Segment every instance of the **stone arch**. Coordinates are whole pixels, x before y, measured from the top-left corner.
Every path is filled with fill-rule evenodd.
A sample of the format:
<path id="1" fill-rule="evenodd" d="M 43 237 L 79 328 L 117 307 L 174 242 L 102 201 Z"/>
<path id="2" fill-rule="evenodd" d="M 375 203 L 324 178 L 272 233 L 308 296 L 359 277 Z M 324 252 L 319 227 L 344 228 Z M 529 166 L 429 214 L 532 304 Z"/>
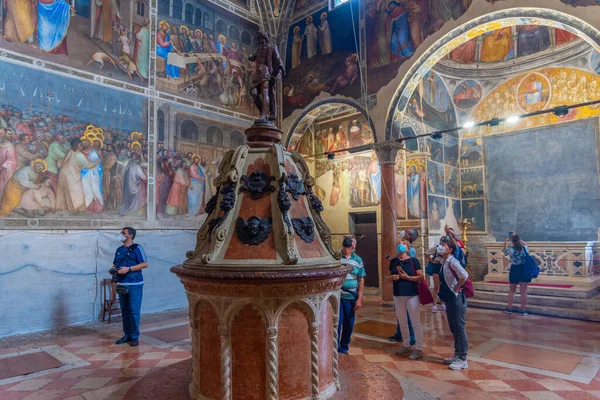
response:
<path id="1" fill-rule="evenodd" d="M 202 26 L 202 10 L 199 8 L 195 8 L 194 15 L 194 25 L 196 25 L 198 27 Z"/>
<path id="2" fill-rule="evenodd" d="M 404 112 L 410 98 L 418 83 L 435 64 L 454 49 L 469 40 L 500 27 L 527 24 L 534 18 L 537 25 L 555 26 L 573 33 L 577 35 L 592 45 L 595 49 L 600 50 L 600 31 L 589 24 L 565 13 L 553 10 L 540 8 L 513 8 L 487 14 L 474 19 L 454 29 L 436 42 L 423 53 L 409 69 L 402 79 L 391 100 L 387 110 L 385 130 L 385 140 L 392 139 L 392 130 L 394 115 L 398 112 Z"/>
<path id="3" fill-rule="evenodd" d="M 198 141 L 198 127 L 195 121 L 191 120 L 192 119 L 188 119 L 184 121 L 183 122 L 181 126 L 181 138 L 191 140 Z"/>
<path id="4" fill-rule="evenodd" d="M 322 307 L 324 307 L 328 302 L 331 304 L 334 315 L 339 315 L 339 307 L 340 301 L 338 296 L 336 293 L 332 292 L 333 293 L 329 293 L 323 302 L 321 306 Z"/>
<path id="5" fill-rule="evenodd" d="M 258 311 L 262 318 L 265 325 L 265 330 L 269 326 L 270 320 L 269 316 L 263 305 L 251 299 L 239 299 L 241 300 L 234 301 L 227 309 L 221 317 L 221 324 L 227 326 L 229 330 L 232 325 L 235 318 L 243 308 L 249 305 L 253 308 Z"/>
<path id="6" fill-rule="evenodd" d="M 229 35 L 228 35 L 230 40 L 240 41 L 240 32 L 238 28 L 234 25 L 231 25 L 229 28 Z"/>
<path id="7" fill-rule="evenodd" d="M 274 318 L 274 325 L 278 326 L 281 318 L 284 313 L 288 307 L 297 307 L 305 315 L 310 327 L 310 323 L 318 321 L 318 313 L 313 304 L 308 301 L 304 299 L 296 299 L 287 302 L 283 304 L 275 311 Z"/>
<path id="8" fill-rule="evenodd" d="M 173 0 L 172 12 L 172 17 L 175 18 L 182 20 L 183 14 L 182 16 L 183 10 L 183 1 L 181 0 Z"/>
<path id="9" fill-rule="evenodd" d="M 222 146 L 223 142 L 223 134 L 221 130 L 216 126 L 210 126 L 207 131 L 207 143 L 215 145 Z"/>
<path id="10" fill-rule="evenodd" d="M 293 122 L 288 132 L 290 132 L 285 139 L 285 148 L 289 146 L 292 136 L 301 136 L 304 134 L 304 130 L 319 116 L 319 112 L 314 112 L 314 110 L 337 104 L 352 106 L 362 114 L 368 122 L 373 135 L 373 139 L 376 144 L 377 140 L 377 136 L 374 124 L 366 109 L 365 109 L 359 104 L 353 100 L 338 98 L 334 97 L 316 102 L 302 112 L 300 116 Z M 296 129 L 303 129 L 303 132 L 296 132 Z"/>
<path id="11" fill-rule="evenodd" d="M 244 137 L 242 133 L 236 130 L 235 130 L 231 132 L 230 137 L 230 147 L 235 148 L 236 148 L 244 144 Z"/>
<path id="12" fill-rule="evenodd" d="M 251 46 L 252 44 L 252 35 L 246 31 L 243 31 L 241 34 L 241 43 L 247 46 Z"/>
<path id="13" fill-rule="evenodd" d="M 223 34 L 223 35 L 227 36 L 228 32 L 228 30 L 226 22 L 221 19 L 218 19 L 216 22 L 216 28 L 215 30 L 217 34 Z"/>
<path id="14" fill-rule="evenodd" d="M 185 5 L 184 12 L 184 18 L 185 22 L 189 24 L 193 24 L 194 22 L 194 8 L 192 4 L 188 3 Z"/>

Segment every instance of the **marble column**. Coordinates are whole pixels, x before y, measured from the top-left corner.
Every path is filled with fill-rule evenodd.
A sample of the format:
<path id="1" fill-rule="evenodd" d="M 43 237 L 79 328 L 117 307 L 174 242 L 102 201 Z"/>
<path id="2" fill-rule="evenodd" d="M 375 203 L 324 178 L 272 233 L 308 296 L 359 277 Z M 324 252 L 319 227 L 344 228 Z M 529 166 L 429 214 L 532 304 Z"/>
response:
<path id="1" fill-rule="evenodd" d="M 382 177 L 381 200 L 381 218 L 382 222 L 381 227 L 381 267 L 380 274 L 382 278 L 382 285 L 381 290 L 383 304 L 393 303 L 393 299 L 392 282 L 385 279 L 389 274 L 388 264 L 390 263 L 385 259 L 386 254 L 393 255 L 395 251 L 397 237 L 396 226 L 396 213 L 395 208 L 396 200 L 395 177 L 395 163 L 398 150 L 402 148 L 402 144 L 395 142 L 387 142 L 389 143 L 376 144 L 375 149 L 381 168 Z"/>

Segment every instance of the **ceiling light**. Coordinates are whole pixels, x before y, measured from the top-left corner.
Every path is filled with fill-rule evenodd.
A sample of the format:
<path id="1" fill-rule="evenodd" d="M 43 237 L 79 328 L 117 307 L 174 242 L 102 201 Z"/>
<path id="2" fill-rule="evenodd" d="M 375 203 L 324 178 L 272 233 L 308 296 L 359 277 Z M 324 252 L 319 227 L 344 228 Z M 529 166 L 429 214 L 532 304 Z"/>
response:
<path id="1" fill-rule="evenodd" d="M 509 123 L 516 123 L 520 118 L 520 116 L 516 115 L 514 115 L 509 117 L 505 120 Z"/>
<path id="2" fill-rule="evenodd" d="M 466 129 L 474 127 L 475 123 L 473 121 L 470 121 L 466 122 L 463 126 L 463 128 L 468 128 Z"/>
<path id="3" fill-rule="evenodd" d="M 430 135 L 432 139 L 434 139 L 438 140 L 442 139 L 442 133 L 438 133 L 440 132 L 436 133 L 433 133 Z"/>
<path id="4" fill-rule="evenodd" d="M 566 116 L 569 112 L 569 107 L 565 105 L 561 106 L 555 107 L 553 112 L 556 116 L 561 118 Z"/>
<path id="5" fill-rule="evenodd" d="M 488 121 L 488 125 L 492 127 L 497 126 L 500 124 L 501 120 L 499 118 L 495 117 Z"/>

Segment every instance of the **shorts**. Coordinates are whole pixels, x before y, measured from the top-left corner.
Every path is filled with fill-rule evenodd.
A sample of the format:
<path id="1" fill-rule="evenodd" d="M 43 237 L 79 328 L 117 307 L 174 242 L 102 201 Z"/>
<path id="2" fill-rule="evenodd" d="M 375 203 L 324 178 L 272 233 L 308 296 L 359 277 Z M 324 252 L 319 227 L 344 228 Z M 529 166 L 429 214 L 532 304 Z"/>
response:
<path id="1" fill-rule="evenodd" d="M 525 277 L 525 264 L 511 265 L 509 275 L 509 280 L 510 284 L 517 284 L 522 282 L 525 283 L 530 283 L 531 279 Z"/>

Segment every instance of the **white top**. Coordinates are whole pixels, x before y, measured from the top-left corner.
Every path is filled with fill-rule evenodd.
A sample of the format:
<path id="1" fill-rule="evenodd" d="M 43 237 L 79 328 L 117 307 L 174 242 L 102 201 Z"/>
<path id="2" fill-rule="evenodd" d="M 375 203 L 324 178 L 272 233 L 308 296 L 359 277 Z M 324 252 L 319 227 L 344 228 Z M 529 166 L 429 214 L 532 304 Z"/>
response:
<path id="1" fill-rule="evenodd" d="M 468 278 L 468 274 L 466 270 L 462 266 L 458 260 L 453 256 L 449 256 L 445 261 L 442 267 L 443 269 L 443 275 L 446 283 L 452 292 L 457 296 L 459 292 L 455 292 L 454 289 L 458 281 L 450 269 L 451 268 L 457 276 L 459 278 L 464 278 L 465 280 Z"/>

